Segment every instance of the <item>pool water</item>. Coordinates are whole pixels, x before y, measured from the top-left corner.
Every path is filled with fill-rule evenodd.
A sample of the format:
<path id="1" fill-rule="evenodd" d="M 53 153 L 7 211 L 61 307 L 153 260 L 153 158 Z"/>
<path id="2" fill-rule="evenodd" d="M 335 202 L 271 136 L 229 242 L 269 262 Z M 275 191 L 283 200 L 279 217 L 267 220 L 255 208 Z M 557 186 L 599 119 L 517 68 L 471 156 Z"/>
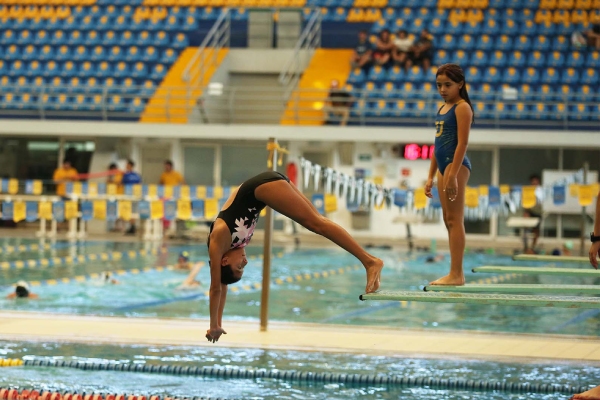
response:
<path id="1" fill-rule="evenodd" d="M 402 328 L 412 328 L 492 331 L 505 332 L 598 335 L 599 311 L 507 306 L 479 306 L 475 305 L 361 301 L 357 298 L 364 291 L 365 271 L 352 256 L 336 248 L 287 250 L 276 248 L 274 253 L 282 255 L 272 260 L 272 279 L 290 277 L 291 282 L 284 280 L 279 284 L 271 286 L 269 317 L 277 321 L 390 326 Z M 38 301 L 0 299 L 0 309 L 114 316 L 208 318 L 208 301 L 205 294 L 210 280 L 208 266 L 200 271 L 198 278 L 202 283 L 201 289 L 190 291 L 177 291 L 177 287 L 186 276 L 186 271 L 157 271 L 118 277 L 119 285 L 105 284 L 101 279 L 33 288 L 40 297 Z M 428 254 L 374 249 L 373 253 L 383 259 L 386 265 L 382 273 L 382 289 L 395 290 L 416 290 L 430 281 L 446 274 L 449 268 L 449 256 L 440 262 L 430 264 L 423 262 Z M 12 290 L 9 286 L 21 279 L 34 280 L 69 277 L 109 270 L 127 270 L 157 265 L 157 256 L 149 256 L 108 262 L 98 261 L 44 269 L 0 270 L 0 287 L 4 287 L 4 296 Z M 241 283 L 230 287 L 224 319 L 257 321 L 260 313 L 260 291 L 254 288 L 244 289 L 244 285 L 261 282 L 262 268 L 261 247 L 248 247 L 247 252 L 250 259 Z M 494 275 L 470 273 L 471 268 L 480 265 L 528 265 L 528 262 L 513 262 L 509 256 L 471 253 L 465 255 L 465 268 L 467 283 Z M 598 284 L 594 278 L 572 278 L 545 276 L 520 276 L 506 281 L 511 283 L 548 284 Z M 169 247 L 167 263 L 174 263 L 180 250 L 188 250 L 192 261 L 205 261 L 207 257 L 206 245 Z M 124 251 L 140 248 L 127 244 L 106 243 L 77 248 L 78 254 L 107 251 Z M 315 273 L 341 269 L 343 273 L 314 277 Z M 231 292 L 234 287 L 240 292 Z"/>
<path id="2" fill-rule="evenodd" d="M 242 349 L 157 346 L 125 346 L 11 342 L 0 342 L 0 357 L 29 359 L 176 365 L 183 366 L 257 369 L 355 374 L 367 374 L 449 379 L 465 379 L 516 383 L 573 385 L 586 386 L 600 382 L 600 366 L 591 364 L 532 363 L 525 364 L 445 359 L 425 359 L 330 353 Z M 0 387 L 65 391 L 123 393 L 185 397 L 197 396 L 236 399 L 346 399 L 350 398 L 383 399 L 509 399 L 565 399 L 565 394 L 548 394 L 435 390 L 428 388 L 390 388 L 376 385 L 364 387 L 340 384 L 298 383 L 265 379 L 220 379 L 111 371 L 88 371 L 66 368 L 34 367 L 13 367 L 1 369 Z"/>

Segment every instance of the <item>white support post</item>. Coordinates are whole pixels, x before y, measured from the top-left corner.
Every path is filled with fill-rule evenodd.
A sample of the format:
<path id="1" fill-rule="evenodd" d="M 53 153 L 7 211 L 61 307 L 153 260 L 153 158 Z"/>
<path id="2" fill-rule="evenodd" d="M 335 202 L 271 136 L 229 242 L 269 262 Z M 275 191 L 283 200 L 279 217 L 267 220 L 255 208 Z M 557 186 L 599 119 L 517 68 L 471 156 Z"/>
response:
<path id="1" fill-rule="evenodd" d="M 42 238 L 46 236 L 46 232 L 47 226 L 46 228 L 47 223 L 46 219 L 40 219 L 40 229 L 36 232 L 36 236 Z"/>
<path id="2" fill-rule="evenodd" d="M 143 236 L 144 240 L 150 240 L 152 236 L 152 221 L 149 219 L 147 219 L 143 221 L 144 230 L 144 234 Z"/>
<path id="3" fill-rule="evenodd" d="M 51 222 L 51 229 L 50 234 L 48 234 L 49 237 L 56 238 L 57 234 L 57 221 L 54 219 L 52 219 Z"/>
<path id="4" fill-rule="evenodd" d="M 77 218 L 73 218 L 68 221 L 69 228 L 68 229 L 67 237 L 71 239 L 75 239 L 77 236 Z"/>
<path id="5" fill-rule="evenodd" d="M 79 239 L 83 239 L 87 236 L 86 231 L 87 226 L 87 222 L 82 219 L 80 221 L 78 234 L 77 237 Z"/>

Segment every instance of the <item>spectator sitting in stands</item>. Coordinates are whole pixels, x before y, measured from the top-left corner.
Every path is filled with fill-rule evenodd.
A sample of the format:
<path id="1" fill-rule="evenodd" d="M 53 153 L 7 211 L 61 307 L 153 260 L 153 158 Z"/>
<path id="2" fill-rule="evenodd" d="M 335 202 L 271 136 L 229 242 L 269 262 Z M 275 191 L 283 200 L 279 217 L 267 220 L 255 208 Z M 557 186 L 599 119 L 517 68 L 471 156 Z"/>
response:
<path id="1" fill-rule="evenodd" d="M 596 50 L 600 50 L 600 23 L 597 23 L 592 26 L 589 30 L 585 31 L 585 35 L 587 38 L 587 42 L 588 46 L 595 48 Z"/>
<path id="2" fill-rule="evenodd" d="M 408 35 L 407 30 L 399 30 L 394 41 L 394 49 L 392 55 L 395 64 L 408 69 L 408 64 L 410 53 L 411 48 L 414 42 Z"/>
<path id="3" fill-rule="evenodd" d="M 412 58 L 409 65 L 406 67 L 409 68 L 414 64 L 422 67 L 424 71 L 428 71 L 430 69 L 433 56 L 433 44 L 432 40 L 433 38 L 427 29 L 423 29 L 418 40 L 415 43 L 412 48 Z"/>
<path id="4" fill-rule="evenodd" d="M 376 64 L 382 66 L 387 66 L 390 61 L 392 52 L 395 46 L 393 41 L 391 40 L 390 31 L 385 29 L 380 32 L 379 36 L 376 41 L 376 48 L 373 54 L 373 58 Z"/>
<path id="5" fill-rule="evenodd" d="M 132 160 L 128 160 L 126 166 L 126 170 L 121 179 L 121 183 L 124 185 L 130 185 L 141 184 L 142 180 L 139 174 L 133 170 L 135 164 Z M 130 222 L 130 228 L 124 233 L 132 235 L 136 233 L 135 221 L 132 218 Z"/>
<path id="6" fill-rule="evenodd" d="M 160 177 L 160 185 L 167 185 L 174 186 L 181 185 L 185 184 L 183 176 L 178 172 L 173 169 L 173 164 L 171 160 L 166 160 L 164 164 L 164 171 Z"/>
<path id="7" fill-rule="evenodd" d="M 7 297 L 7 299 L 21 298 L 36 299 L 39 297 L 38 295 L 30 292 L 29 289 L 28 283 L 24 281 L 20 281 L 16 283 L 15 287 L 15 291 L 14 293 L 10 293 Z"/>
<path id="8" fill-rule="evenodd" d="M 117 185 L 117 194 L 121 195 L 124 193 L 124 189 L 122 183 L 123 172 L 118 169 L 117 163 L 111 163 L 108 168 L 108 172 L 110 173 L 107 178 L 107 184 L 113 184 Z M 121 231 L 120 227 L 123 221 L 120 218 L 115 221 L 107 221 L 108 229 L 111 232 Z"/>
<path id="9" fill-rule="evenodd" d="M 350 93 L 341 88 L 340 89 L 339 81 L 335 79 L 331 81 L 330 89 L 324 110 L 328 114 L 325 123 L 327 125 L 338 125 L 345 126 L 348 120 L 352 101 Z"/>
<path id="10" fill-rule="evenodd" d="M 358 33 L 358 43 L 355 48 L 351 64 L 353 68 L 368 68 L 372 60 L 372 47 L 368 40 L 367 32 L 363 30 Z"/>
<path id="11" fill-rule="evenodd" d="M 77 181 L 79 179 L 77 170 L 71 166 L 71 161 L 66 158 L 63 161 L 62 167 L 58 168 L 54 171 L 53 178 L 54 181 L 57 185 L 56 190 L 56 194 L 60 196 L 64 199 L 69 199 L 66 195 L 66 182 L 70 182 Z"/>

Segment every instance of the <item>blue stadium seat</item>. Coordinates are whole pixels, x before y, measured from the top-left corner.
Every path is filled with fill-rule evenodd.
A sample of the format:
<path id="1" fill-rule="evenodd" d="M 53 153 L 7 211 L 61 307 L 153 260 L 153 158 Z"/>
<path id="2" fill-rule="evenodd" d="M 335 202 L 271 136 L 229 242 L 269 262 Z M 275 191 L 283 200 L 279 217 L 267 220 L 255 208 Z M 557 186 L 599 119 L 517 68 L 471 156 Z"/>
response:
<path id="1" fill-rule="evenodd" d="M 481 24 L 476 21 L 468 21 L 464 26 L 463 33 L 475 37 L 479 36 L 482 32 Z"/>
<path id="2" fill-rule="evenodd" d="M 530 108 L 526 103 L 520 102 L 518 102 L 513 105 L 512 112 L 512 117 L 513 119 L 522 120 L 526 120 L 530 118 Z"/>
<path id="3" fill-rule="evenodd" d="M 511 104 L 505 103 L 501 101 L 498 101 L 493 103 L 491 107 L 491 111 L 493 115 L 493 118 L 504 119 L 512 119 L 513 109 Z"/>
<path id="4" fill-rule="evenodd" d="M 37 60 L 35 60 L 30 62 L 26 70 L 27 76 L 31 77 L 35 77 L 39 76 L 43 74 L 43 65 Z"/>
<path id="5" fill-rule="evenodd" d="M 490 101 L 496 98 L 496 87 L 488 83 L 484 83 L 480 85 L 473 85 L 473 96 L 472 94 L 473 99 L 484 101 Z"/>
<path id="6" fill-rule="evenodd" d="M 588 53 L 586 60 L 586 66 L 594 68 L 600 68 L 600 52 L 598 51 L 592 51 Z"/>
<path id="7" fill-rule="evenodd" d="M 152 39 L 151 35 L 149 31 L 144 30 L 144 31 L 139 32 L 139 33 L 135 41 L 135 45 L 142 47 L 152 45 Z"/>
<path id="8" fill-rule="evenodd" d="M 135 84 L 134 78 L 128 77 L 121 82 L 121 85 L 122 93 L 127 94 L 132 94 L 137 92 L 138 90 Z"/>
<path id="9" fill-rule="evenodd" d="M 492 20 L 487 20 L 483 23 L 483 27 L 481 29 L 481 33 L 485 35 L 495 36 L 499 34 L 500 32 L 500 25 L 498 21 Z"/>
<path id="10" fill-rule="evenodd" d="M 535 51 L 531 53 L 530 52 L 527 62 L 527 66 L 534 67 L 538 68 L 546 65 L 546 61 L 545 57 L 543 53 L 539 51 Z"/>
<path id="11" fill-rule="evenodd" d="M 413 117 L 420 118 L 430 117 L 436 114 L 437 109 L 435 105 L 432 106 L 429 102 L 422 100 L 414 103 L 410 110 Z"/>
<path id="12" fill-rule="evenodd" d="M 66 44 L 67 40 L 65 33 L 61 30 L 58 30 L 54 31 L 50 40 L 50 44 L 54 46 L 60 46 Z"/>
<path id="13" fill-rule="evenodd" d="M 125 55 L 124 54 L 122 48 L 119 46 L 112 46 L 110 50 L 108 55 L 107 60 L 111 62 L 117 62 L 123 60 Z"/>
<path id="14" fill-rule="evenodd" d="M 416 66 L 412 66 L 408 71 L 406 75 L 406 79 L 411 82 L 419 83 L 423 81 L 424 77 L 424 75 L 421 68 Z"/>
<path id="15" fill-rule="evenodd" d="M 123 47 L 127 47 L 133 45 L 135 38 L 134 40 L 134 35 L 132 31 L 127 30 L 127 31 L 122 32 L 121 36 L 119 38 L 118 44 Z"/>
<path id="16" fill-rule="evenodd" d="M 408 103 L 404 100 L 398 100 L 392 104 L 390 110 L 390 116 L 397 118 L 406 118 L 412 116 L 411 107 L 412 103 Z"/>
<path id="17" fill-rule="evenodd" d="M 55 17 L 47 20 L 44 29 L 50 32 L 56 31 L 61 29 L 62 27 L 62 20 Z"/>
<path id="18" fill-rule="evenodd" d="M 33 43 L 34 39 L 34 35 L 28 30 L 24 30 L 19 33 L 16 43 L 19 45 L 24 46 L 30 43 Z"/>
<path id="19" fill-rule="evenodd" d="M 53 48 L 49 45 L 43 45 L 45 46 L 41 47 L 37 53 L 37 57 L 36 58 L 41 61 L 46 61 L 52 59 L 54 59 L 54 53 Z"/>
<path id="20" fill-rule="evenodd" d="M 94 27 L 95 30 L 96 20 L 96 19 L 98 19 L 91 15 L 85 15 L 81 17 L 80 18 L 80 30 L 87 30 L 91 28 L 89 27 Z"/>
<path id="21" fill-rule="evenodd" d="M 17 61 L 13 61 L 8 72 L 8 75 L 14 78 L 25 74 L 26 70 L 25 64 L 20 60 L 15 60 Z"/>
<path id="22" fill-rule="evenodd" d="M 78 61 L 80 62 L 89 59 L 88 49 L 84 46 L 80 44 L 75 50 L 72 56 L 73 61 Z"/>
<path id="23" fill-rule="evenodd" d="M 88 101 L 89 106 L 89 110 L 93 111 L 98 110 L 102 110 L 104 107 L 104 96 L 99 94 L 95 94 L 95 95 L 91 97 Z"/>
<path id="24" fill-rule="evenodd" d="M 132 46 L 127 49 L 127 53 L 125 56 L 125 61 L 132 63 L 139 61 L 141 59 L 142 55 L 139 48 L 136 46 Z"/>
<path id="25" fill-rule="evenodd" d="M 175 32 L 180 30 L 181 28 L 181 22 L 178 17 L 173 16 L 169 16 L 164 23 L 164 29 L 171 32 Z"/>
<path id="26" fill-rule="evenodd" d="M 398 66 L 393 66 L 393 67 L 389 69 L 386 78 L 387 81 L 400 82 L 405 80 L 406 78 L 405 70 L 402 68 Z"/>
<path id="27" fill-rule="evenodd" d="M 73 100 L 70 105 L 70 110 L 75 111 L 90 111 L 91 109 L 89 100 L 86 96 L 82 94 L 77 94 L 73 99 Z"/>
<path id="28" fill-rule="evenodd" d="M 512 85 L 514 85 L 520 83 L 521 79 L 520 73 L 517 69 L 513 67 L 509 67 L 504 71 L 502 81 L 507 84 Z"/>
<path id="29" fill-rule="evenodd" d="M 505 53 L 501 51 L 497 50 L 497 51 L 492 52 L 489 58 L 489 65 L 497 68 L 501 68 L 507 65 L 507 57 Z"/>
<path id="30" fill-rule="evenodd" d="M 361 93 L 362 87 L 362 86 L 358 84 L 351 84 L 347 83 L 344 87 L 345 91 L 350 94 L 353 98 L 359 98 L 363 95 Z M 152 81 L 149 80 L 145 83 L 149 82 L 153 85 Z"/>
<path id="31" fill-rule="evenodd" d="M 518 50 L 524 52 L 528 52 L 531 48 L 532 46 L 531 41 L 529 37 L 525 35 L 521 35 L 516 38 L 515 39 L 513 43 L 513 48 L 514 50 Z"/>
<path id="32" fill-rule="evenodd" d="M 63 79 L 57 76 L 48 81 L 49 86 L 49 90 L 47 90 L 51 93 L 61 93 L 66 92 L 66 87 L 65 87 Z"/>
<path id="33" fill-rule="evenodd" d="M 353 69 L 349 76 L 347 80 L 348 83 L 355 84 L 362 84 L 364 83 L 366 79 L 365 74 L 363 70 L 359 68 L 354 68 L 356 69 Z"/>
<path id="34" fill-rule="evenodd" d="M 567 111 L 568 113 L 568 107 L 563 103 L 559 103 L 555 104 L 550 104 L 549 109 L 548 119 L 553 120 L 563 120 L 568 116 Z"/>
<path id="35" fill-rule="evenodd" d="M 158 58 L 158 53 L 155 47 L 151 46 L 145 48 L 144 52 L 141 58 L 142 61 L 146 63 L 152 63 L 157 62 Z"/>
<path id="36" fill-rule="evenodd" d="M 177 59 L 178 55 L 176 51 L 173 49 L 169 48 L 164 51 L 164 52 L 160 60 L 160 63 L 167 65 L 169 65 L 173 63 Z"/>
<path id="37" fill-rule="evenodd" d="M 118 44 L 118 37 L 115 31 L 110 30 L 105 32 L 103 36 L 102 43 L 105 47 L 112 46 Z"/>
<path id="38" fill-rule="evenodd" d="M 593 115 L 592 110 L 594 109 L 587 104 L 581 104 L 573 104 L 569 105 L 568 110 L 568 116 L 569 120 L 587 121 L 592 120 Z"/>
<path id="39" fill-rule="evenodd" d="M 21 59 L 25 61 L 34 60 L 32 59 L 37 59 L 37 50 L 35 46 L 30 44 L 26 46 L 21 54 Z"/>
<path id="40" fill-rule="evenodd" d="M 377 82 L 381 82 L 385 80 L 386 80 L 386 70 L 382 67 L 377 65 L 373 67 L 372 67 L 368 74 L 367 79 L 367 80 Z"/>
<path id="41" fill-rule="evenodd" d="M 96 93 L 100 93 L 102 92 L 102 88 L 100 86 L 96 77 L 92 76 L 87 79 L 84 86 L 83 87 L 83 92 L 91 94 Z"/>
<path id="42" fill-rule="evenodd" d="M 96 69 L 96 76 L 99 77 L 107 77 L 112 75 L 112 69 L 111 64 L 105 61 L 101 61 L 98 65 Z"/>
<path id="43" fill-rule="evenodd" d="M 77 74 L 78 70 L 78 68 L 77 64 L 72 61 L 68 61 L 64 63 L 60 72 L 60 75 L 64 78 L 69 78 Z"/>
<path id="44" fill-rule="evenodd" d="M 5 51 L 4 58 L 6 61 L 17 60 L 21 59 L 21 52 L 19 46 L 13 44 L 9 46 L 7 50 Z"/>
<path id="45" fill-rule="evenodd" d="M 35 35 L 34 41 L 33 44 L 37 45 L 35 46 L 40 46 L 45 45 L 50 43 L 50 36 L 46 30 L 39 30 Z"/>
<path id="46" fill-rule="evenodd" d="M 494 118 L 494 115 L 492 111 L 491 105 L 489 102 L 483 101 L 476 101 L 472 103 L 474 104 L 473 105 L 475 117 L 479 120 L 485 120 Z"/>
<path id="47" fill-rule="evenodd" d="M 531 101 L 536 99 L 536 95 L 537 95 L 536 91 L 533 89 L 531 85 L 527 84 L 523 84 L 518 87 L 518 96 L 519 100 L 526 101 Z"/>
<path id="48" fill-rule="evenodd" d="M 155 91 L 156 87 L 156 84 L 152 80 L 148 79 L 143 84 L 140 93 L 140 95 L 144 97 L 148 97 L 152 95 Z"/>
<path id="49" fill-rule="evenodd" d="M 398 32 L 399 30 L 406 29 L 408 22 L 406 22 L 401 18 L 395 18 L 394 20 L 390 21 L 387 23 L 388 29 L 392 32 Z M 375 33 L 372 30 L 371 33 Z"/>
<path id="50" fill-rule="evenodd" d="M 154 46 L 161 47 L 168 46 L 169 44 L 169 37 L 165 31 L 158 31 L 155 36 L 152 42 Z"/>
<path id="51" fill-rule="evenodd" d="M 172 45 L 173 48 L 178 49 L 183 49 L 189 46 L 189 42 L 187 36 L 183 33 L 178 33 L 173 40 Z"/>
<path id="52" fill-rule="evenodd" d="M 364 90 L 366 94 L 366 98 L 372 101 L 381 97 L 381 96 L 380 90 L 378 84 L 375 82 L 369 81 L 364 84 Z"/>
<path id="53" fill-rule="evenodd" d="M 111 19 L 108 15 L 101 15 L 94 24 L 94 28 L 99 30 L 100 31 L 106 31 L 112 29 L 113 29 L 113 23 Z"/>
<path id="54" fill-rule="evenodd" d="M 538 27 L 533 20 L 527 20 L 520 24 L 519 33 L 525 35 L 530 36 L 534 36 L 538 34 Z"/>
<path id="55" fill-rule="evenodd" d="M 365 100 L 360 100 L 355 102 L 351 110 L 351 116 L 354 118 L 359 118 L 363 117 L 365 113 L 368 106 Z"/>
<path id="56" fill-rule="evenodd" d="M 104 46 L 95 46 L 92 51 L 90 56 L 90 60 L 97 62 L 104 60 L 108 57 L 107 56 Z"/>
<path id="57" fill-rule="evenodd" d="M 560 79 L 559 73 L 556 69 L 552 67 L 549 67 L 544 69 L 541 77 L 541 82 L 545 83 L 546 84 L 555 84 L 559 82 L 559 77 Z"/>
<path id="58" fill-rule="evenodd" d="M 128 74 L 130 73 L 128 64 L 125 62 L 121 61 L 116 64 L 113 70 L 113 76 L 120 79 L 125 77 L 130 75 Z"/>
<path id="59" fill-rule="evenodd" d="M 120 15 L 115 19 L 110 27 L 110 29 L 114 30 L 118 32 L 124 31 L 128 29 L 133 29 L 131 20 L 126 16 L 124 15 Z"/>
<path id="60" fill-rule="evenodd" d="M 561 35 L 559 36 L 558 36 L 553 39 L 551 48 L 555 51 L 564 52 L 568 50 L 570 46 L 570 42 L 567 36 Z"/>
<path id="61" fill-rule="evenodd" d="M 79 77 L 70 77 L 72 78 L 68 79 L 67 90 L 68 93 L 79 93 L 83 91 L 83 86 L 81 82 Z"/>
<path id="62" fill-rule="evenodd" d="M 32 110 L 39 107 L 36 103 L 37 103 L 35 98 L 30 94 L 29 93 L 25 93 L 20 96 L 16 105 L 16 108 L 26 110 Z"/>
<path id="63" fill-rule="evenodd" d="M 574 85 L 579 83 L 579 74 L 576 69 L 572 68 L 568 68 L 564 70 L 563 70 L 561 82 L 568 85 Z"/>
<path id="64" fill-rule="evenodd" d="M 101 43 L 101 39 L 100 35 L 97 31 L 93 30 L 87 32 L 85 39 L 83 42 L 84 45 L 90 47 L 90 48 L 98 45 Z"/>
<path id="65" fill-rule="evenodd" d="M 424 82 L 418 87 L 416 97 L 422 99 L 429 99 L 433 98 L 437 96 L 437 92 L 436 88 L 433 83 L 428 82 Z"/>
<path id="66" fill-rule="evenodd" d="M 434 62 L 436 65 L 440 65 L 448 63 L 450 60 L 449 56 L 448 51 L 444 50 L 439 50 L 435 53 Z"/>
<path id="67" fill-rule="evenodd" d="M 15 86 L 14 90 L 16 93 L 28 91 L 29 89 L 29 80 L 24 76 L 17 76 L 15 82 Z"/>
<path id="68" fill-rule="evenodd" d="M 10 29 L 6 29 L 3 33 L 1 38 L 0 39 L 0 44 L 3 45 L 7 45 L 16 44 L 17 40 L 17 36 L 16 36 L 15 32 Z"/>
<path id="69" fill-rule="evenodd" d="M 396 96 L 403 99 L 414 99 L 420 97 L 421 97 L 415 88 L 416 88 L 416 84 L 415 84 L 411 82 L 404 82 L 398 86 L 398 94 L 400 95 Z"/>
<path id="70" fill-rule="evenodd" d="M 598 70 L 594 68 L 586 68 L 585 70 L 581 72 L 580 77 L 579 83 L 585 85 L 590 85 L 595 86 L 599 84 L 600 83 Z"/>
<path id="71" fill-rule="evenodd" d="M 434 35 L 439 35 L 445 33 L 445 26 L 444 22 L 445 21 L 440 18 L 433 18 L 429 24 L 428 30 Z"/>
<path id="72" fill-rule="evenodd" d="M 212 20 L 217 19 L 220 12 L 220 9 L 216 9 L 212 7 L 204 7 L 199 17 L 202 20 Z"/>
<path id="73" fill-rule="evenodd" d="M 121 95 L 113 95 L 108 97 L 108 102 L 107 107 L 109 111 L 116 112 L 125 112 L 127 109 L 127 104 Z"/>
<path id="74" fill-rule="evenodd" d="M 370 32 L 372 34 L 379 34 L 382 30 L 387 29 L 388 29 L 388 21 L 384 19 L 379 19 L 379 20 L 373 23 L 371 27 Z"/>
<path id="75" fill-rule="evenodd" d="M 239 20 L 246 21 L 248 18 L 248 13 L 247 9 L 243 8 L 233 9 L 232 19 L 236 21 L 241 21 Z M 338 22 L 342 22 L 346 20 L 347 14 L 347 10 L 342 7 L 338 7 L 334 15 L 332 20 Z"/>
<path id="76" fill-rule="evenodd" d="M 532 49 L 539 51 L 548 51 L 550 50 L 551 42 L 549 38 L 546 36 L 540 35 L 536 37 L 535 38 L 532 45 Z"/>
<path id="77" fill-rule="evenodd" d="M 585 61 L 583 53 L 579 51 L 572 51 L 567 58 L 566 65 L 568 67 L 579 68 L 584 66 Z"/>
<path id="78" fill-rule="evenodd" d="M 9 76 L 3 75 L 1 76 L 0 77 L 0 85 L 1 85 L 6 88 L 7 87 L 12 85 L 13 84 L 12 80 Z M 5 72 L 6 68 L 5 64 L 1 59 L 0 61 L 0 74 Z"/>
<path id="79" fill-rule="evenodd" d="M 506 33 L 507 34 L 514 34 L 518 32 L 520 33 L 521 31 L 519 24 L 514 20 L 508 19 L 510 20 L 507 20 L 503 21 L 502 32 Z M 489 33 L 485 31 L 484 29 L 484 33 Z M 498 32 L 495 33 L 499 33 L 499 30 Z"/>
<path id="80" fill-rule="evenodd" d="M 452 35 L 457 37 L 463 34 L 463 23 L 456 21 L 447 21 L 446 23 L 445 30 L 444 30 L 446 34 Z"/>
<path id="81" fill-rule="evenodd" d="M 454 36 L 449 34 L 447 34 L 443 36 L 439 42 L 440 43 L 436 43 L 436 47 L 442 49 L 449 51 L 450 51 L 456 48 L 456 42 Z"/>
<path id="82" fill-rule="evenodd" d="M 105 78 L 102 84 L 106 89 L 109 94 L 112 94 L 118 91 L 118 86 L 116 81 L 112 76 Z"/>
<path id="83" fill-rule="evenodd" d="M 547 60 L 547 65 L 551 67 L 562 68 L 565 64 L 565 60 L 564 56 L 561 52 L 557 51 L 553 51 L 548 55 Z"/>
<path id="84" fill-rule="evenodd" d="M 519 68 L 524 67 L 526 62 L 526 58 L 524 54 L 520 51 L 513 51 L 509 56 L 507 62 L 507 66 L 510 66 L 515 68 Z"/>
<path id="85" fill-rule="evenodd" d="M 144 110 L 145 106 L 144 100 L 143 99 L 139 97 L 134 97 L 128 105 L 127 112 L 132 113 L 139 114 Z"/>
<path id="86" fill-rule="evenodd" d="M 32 92 L 36 94 L 41 92 L 45 90 L 46 82 L 44 78 L 40 76 L 37 76 L 33 78 L 32 83 Z"/>
<path id="87" fill-rule="evenodd" d="M 561 100 L 561 94 L 556 92 L 555 91 L 551 85 L 547 84 L 543 84 L 538 87 L 536 101 L 541 101 L 548 102 L 556 100 Z"/>
<path id="88" fill-rule="evenodd" d="M 535 68 L 531 67 L 528 67 L 522 72 L 521 77 L 521 82 L 531 84 L 536 84 L 540 82 L 540 75 L 539 71 Z"/>
<path id="89" fill-rule="evenodd" d="M 81 65 L 78 72 L 78 76 L 84 78 L 86 78 L 94 75 L 95 73 L 95 69 L 94 64 L 90 61 L 84 61 Z"/>
<path id="90" fill-rule="evenodd" d="M 68 17 L 68 18 L 64 20 L 62 25 L 61 28 L 66 31 L 72 31 L 80 29 L 80 24 L 79 19 L 75 17 L 77 16 L 72 15 Z"/>
<path id="91" fill-rule="evenodd" d="M 44 68 L 43 72 L 43 76 L 46 77 L 51 77 L 55 76 L 59 74 L 59 66 L 57 62 L 53 60 L 47 62 Z"/>
<path id="92" fill-rule="evenodd" d="M 466 51 L 460 50 L 456 50 L 458 51 L 455 51 L 453 56 L 451 61 L 460 65 L 467 65 L 469 62 L 469 57 Z"/>
<path id="93" fill-rule="evenodd" d="M 513 50 L 513 42 L 512 38 L 507 35 L 502 35 L 498 36 L 495 42 L 495 46 L 493 48 L 497 49 L 495 50 L 508 51 Z M 490 45 L 490 49 L 492 48 Z"/>
<path id="94" fill-rule="evenodd" d="M 583 84 L 585 85 L 580 85 L 576 92 L 576 96 L 575 96 L 569 100 L 571 101 L 589 102 L 587 103 L 593 102 L 600 103 L 600 88 Z"/>
<path id="95" fill-rule="evenodd" d="M 483 74 L 479 68 L 473 66 L 466 69 L 465 74 L 466 81 L 471 83 L 472 84 L 476 84 L 480 83 L 483 78 Z"/>
<path id="96" fill-rule="evenodd" d="M 2 96 L 2 101 L 0 101 L 0 108 L 5 109 L 12 109 L 16 108 L 16 103 L 17 97 L 15 94 L 11 93 L 3 93 Z"/>
<path id="97" fill-rule="evenodd" d="M 549 36 L 553 36 L 558 34 L 562 35 L 565 32 L 561 30 L 559 24 L 550 23 L 546 22 L 547 23 L 541 23 L 537 25 L 537 34 L 540 35 Z"/>
<path id="98" fill-rule="evenodd" d="M 500 71 L 500 70 L 495 67 L 489 67 L 485 70 L 482 81 L 493 85 L 500 83 L 501 83 L 502 79 L 502 75 Z"/>
<path id="99" fill-rule="evenodd" d="M 148 73 L 148 68 L 145 63 L 141 62 L 136 62 L 133 66 L 131 70 L 131 76 L 136 79 L 144 79 L 147 77 Z M 164 72 L 161 78 L 165 76 L 163 75 L 166 75 L 167 70 L 163 65 L 163 70 Z M 154 72 L 158 66 L 162 66 L 162 64 L 156 64 L 153 73 L 154 75 Z"/>
<path id="100" fill-rule="evenodd" d="M 458 48 L 465 51 L 470 51 L 474 49 L 475 47 L 475 39 L 471 36 L 466 34 L 461 36 L 458 40 Z"/>

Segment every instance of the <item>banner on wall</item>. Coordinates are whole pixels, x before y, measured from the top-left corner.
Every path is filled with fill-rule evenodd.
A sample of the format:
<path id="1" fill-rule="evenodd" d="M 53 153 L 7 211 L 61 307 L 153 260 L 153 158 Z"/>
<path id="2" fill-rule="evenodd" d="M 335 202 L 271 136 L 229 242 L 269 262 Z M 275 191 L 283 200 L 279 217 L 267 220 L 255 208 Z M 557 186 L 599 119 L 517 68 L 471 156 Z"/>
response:
<path id="1" fill-rule="evenodd" d="M 4 200 L 2 207 L 2 219 L 5 220 L 13 220 L 14 205 L 13 202 L 5 201 Z"/>
<path id="2" fill-rule="evenodd" d="M 325 213 L 325 206 L 324 195 L 319 193 L 316 193 L 312 195 L 311 201 L 313 205 L 321 215 Z"/>
<path id="3" fill-rule="evenodd" d="M 200 199 L 197 199 L 192 201 L 192 214 L 193 218 L 201 219 L 204 218 L 204 212 L 205 208 L 204 204 L 204 200 Z"/>
<path id="4" fill-rule="evenodd" d="M 93 219 L 94 217 L 93 201 L 89 201 L 85 200 L 87 201 L 83 201 L 80 203 L 81 211 L 81 217 L 83 221 L 89 221 Z"/>
<path id="5" fill-rule="evenodd" d="M 170 221 L 172 221 L 176 219 L 177 215 L 177 202 L 175 201 L 170 200 L 164 202 L 164 219 Z"/>
<path id="6" fill-rule="evenodd" d="M 138 204 L 138 212 L 141 220 L 142 219 L 149 219 L 150 217 L 150 202 L 146 201 L 140 201 Z"/>
<path id="7" fill-rule="evenodd" d="M 496 186 L 489 186 L 488 191 L 488 203 L 490 207 L 496 207 L 500 206 L 500 198 L 501 194 L 500 192 L 500 188 Z"/>
<path id="8" fill-rule="evenodd" d="M 26 221 L 29 222 L 33 222 L 37 221 L 38 217 L 38 202 L 29 201 L 27 202 L 26 203 Z"/>
<path id="9" fill-rule="evenodd" d="M 556 206 L 561 205 L 565 204 L 566 200 L 566 187 L 564 186 L 554 186 L 553 189 L 553 202 Z"/>
<path id="10" fill-rule="evenodd" d="M 26 207 L 25 202 L 21 201 L 15 201 L 13 205 L 13 221 L 15 222 L 19 222 L 25 220 L 26 216 Z"/>
<path id="11" fill-rule="evenodd" d="M 64 201 L 58 201 L 50 204 L 52 204 L 52 212 L 53 218 L 54 219 L 58 222 L 63 222 L 65 219 L 65 205 Z M 42 207 L 40 207 L 40 215 L 42 212 Z M 50 218 L 47 219 L 52 219 L 52 217 Z"/>
<path id="12" fill-rule="evenodd" d="M 105 215 L 107 220 L 110 221 L 116 221 L 118 218 L 118 202 L 116 201 L 107 201 L 106 204 Z"/>
<path id="13" fill-rule="evenodd" d="M 127 221 L 131 220 L 132 216 L 132 205 L 131 201 L 119 201 L 118 204 L 118 214 L 120 218 Z"/>

